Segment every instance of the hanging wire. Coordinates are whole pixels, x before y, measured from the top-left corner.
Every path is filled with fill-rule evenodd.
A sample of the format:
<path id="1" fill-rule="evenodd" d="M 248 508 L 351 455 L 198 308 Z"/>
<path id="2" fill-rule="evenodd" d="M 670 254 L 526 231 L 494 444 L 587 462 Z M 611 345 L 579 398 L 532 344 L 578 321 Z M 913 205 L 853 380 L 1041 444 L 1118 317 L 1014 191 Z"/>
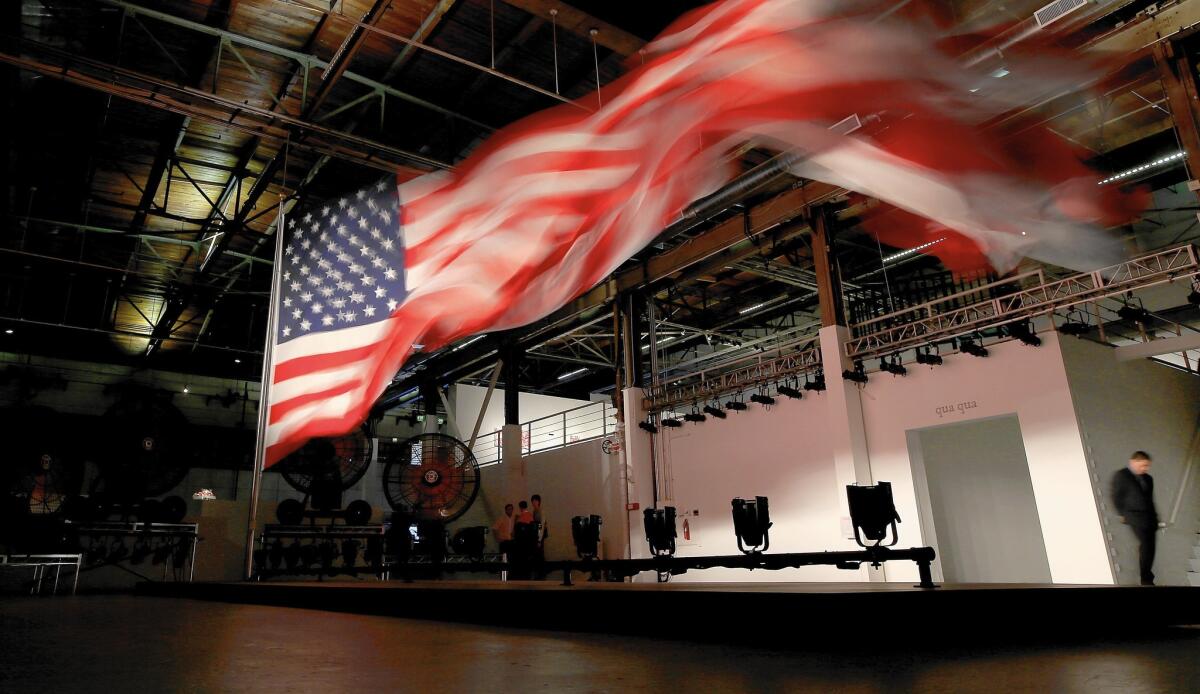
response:
<path id="1" fill-rule="evenodd" d="M 490 0 L 489 4 L 490 10 L 490 40 L 491 62 L 491 68 L 495 70 L 495 37 L 494 14 L 494 0 Z"/>
<path id="2" fill-rule="evenodd" d="M 596 35 L 598 34 L 598 30 L 593 28 L 588 31 L 592 41 L 594 63 L 596 76 L 596 80 L 598 104 L 601 109 L 603 105 L 600 90 L 600 76 L 598 64 L 598 51 L 596 43 Z"/>
<path id="3" fill-rule="evenodd" d="M 557 8 L 552 8 L 549 12 L 552 18 L 552 39 L 553 53 L 554 69 L 555 91 L 556 94 L 560 93 L 559 81 L 557 49 L 556 28 L 556 20 L 558 12 Z"/>
<path id="4" fill-rule="evenodd" d="M 893 298 L 890 288 L 890 284 L 886 268 L 886 263 L 883 255 L 881 243 L 877 234 L 876 239 L 881 261 L 881 268 L 885 282 L 885 286 L 888 298 L 890 312 L 894 313 L 896 311 Z"/>

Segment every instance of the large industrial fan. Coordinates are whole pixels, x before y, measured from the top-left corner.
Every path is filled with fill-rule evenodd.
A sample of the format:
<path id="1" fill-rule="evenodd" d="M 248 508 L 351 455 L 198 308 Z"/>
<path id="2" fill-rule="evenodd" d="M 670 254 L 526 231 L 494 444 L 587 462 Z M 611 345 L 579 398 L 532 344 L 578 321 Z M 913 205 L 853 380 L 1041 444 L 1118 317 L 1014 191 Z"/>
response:
<path id="1" fill-rule="evenodd" d="M 306 495 L 304 501 L 286 500 L 280 504 L 277 515 L 282 524 L 295 525 L 301 521 L 306 502 L 314 511 L 333 513 L 342 508 L 342 493 L 353 485 L 362 477 L 370 463 L 372 454 L 372 440 L 364 429 L 341 437 L 313 439 L 281 462 L 279 468 L 284 478 L 291 486 Z M 362 525 L 369 521 L 371 510 L 368 503 L 360 500 L 351 503 L 345 511 L 347 522 L 353 525 Z"/>
<path id="2" fill-rule="evenodd" d="M 303 500 L 285 499 L 275 509 L 279 525 L 266 525 L 261 540 L 261 548 L 255 551 L 254 559 L 258 577 L 282 573 L 315 573 L 321 577 L 342 572 L 357 574 L 360 555 L 377 573 L 382 568 L 382 526 L 368 526 L 372 513 L 371 505 L 363 499 L 355 500 L 342 508 L 343 493 L 361 479 L 371 461 L 373 445 L 368 430 L 363 429 L 341 437 L 313 439 L 279 463 L 278 469 L 288 484 L 305 495 Z M 328 523 L 316 524 L 316 518 L 326 519 Z M 302 526 L 306 516 L 313 522 Z M 339 518 L 344 520 L 344 525 L 335 524 Z"/>
<path id="3" fill-rule="evenodd" d="M 78 494 L 81 479 L 79 461 L 70 449 L 70 440 L 57 429 L 62 425 L 54 411 L 44 407 L 26 407 L 7 411 L 3 415 L 5 440 L 8 446 L 5 465 L 10 475 L 9 490 L 17 499 L 10 507 L 35 515 L 57 514 L 67 505 L 70 498 Z"/>
<path id="4" fill-rule="evenodd" d="M 435 521 L 446 523 L 462 516 L 474 501 L 479 491 L 480 473 L 476 458 L 466 444 L 453 437 L 437 433 L 426 433 L 411 438 L 395 448 L 388 460 L 383 473 L 384 493 L 389 503 L 395 511 L 415 521 Z"/>
<path id="5" fill-rule="evenodd" d="M 163 395 L 148 389 L 127 388 L 115 404 L 102 416 L 99 455 L 104 487 L 104 496 L 112 503 L 127 505 L 139 503 L 149 497 L 156 497 L 176 487 L 188 474 L 191 452 L 188 440 L 188 422 L 181 412 Z"/>

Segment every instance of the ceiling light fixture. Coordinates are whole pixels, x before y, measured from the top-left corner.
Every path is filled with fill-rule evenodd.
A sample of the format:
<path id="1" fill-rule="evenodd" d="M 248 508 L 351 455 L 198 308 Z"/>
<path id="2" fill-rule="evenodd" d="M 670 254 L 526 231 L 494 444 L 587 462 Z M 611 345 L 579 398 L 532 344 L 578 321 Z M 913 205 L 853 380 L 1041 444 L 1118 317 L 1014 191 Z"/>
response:
<path id="1" fill-rule="evenodd" d="M 915 247 L 892 254 L 883 259 L 884 264 L 892 263 L 898 260 L 926 249 L 945 240 L 945 236 Z"/>
<path id="2" fill-rule="evenodd" d="M 1116 174 L 1098 182 L 1099 185 L 1115 182 L 1154 167 L 1174 162 L 1182 159 L 1187 156 L 1183 150 L 1151 161 Z"/>

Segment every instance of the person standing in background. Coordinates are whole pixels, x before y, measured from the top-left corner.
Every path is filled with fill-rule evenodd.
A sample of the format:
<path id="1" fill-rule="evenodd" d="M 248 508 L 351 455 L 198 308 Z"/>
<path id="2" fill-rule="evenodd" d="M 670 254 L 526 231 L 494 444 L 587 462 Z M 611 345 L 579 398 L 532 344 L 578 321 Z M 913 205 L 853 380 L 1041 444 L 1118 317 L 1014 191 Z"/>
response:
<path id="1" fill-rule="evenodd" d="M 534 524 L 537 529 L 537 539 L 533 557 L 536 575 L 540 581 L 546 575 L 542 569 L 545 559 L 545 550 L 544 543 L 548 533 L 548 526 L 543 514 L 541 496 L 535 493 L 530 499 Z"/>
<path id="2" fill-rule="evenodd" d="M 493 534 L 498 542 L 499 550 L 503 556 L 511 554 L 514 528 L 514 505 L 510 503 L 505 505 L 504 510 L 504 514 L 497 518 L 492 527 Z"/>
<path id="3" fill-rule="evenodd" d="M 1154 585 L 1154 576 L 1152 569 L 1156 547 L 1156 533 L 1160 525 L 1153 498 L 1153 479 L 1148 472 L 1152 462 L 1150 455 L 1143 451 L 1136 451 L 1131 456 L 1128 465 L 1115 473 L 1112 480 L 1112 502 L 1122 523 L 1129 526 L 1138 541 L 1140 577 L 1141 585 Z"/>
<path id="4" fill-rule="evenodd" d="M 509 559 L 513 568 L 509 577 L 516 580 L 524 580 L 531 577 L 531 566 L 536 548 L 537 527 L 532 514 L 529 510 L 527 501 L 521 500 L 518 505 L 519 509 L 515 517 L 512 547 L 513 551 Z"/>

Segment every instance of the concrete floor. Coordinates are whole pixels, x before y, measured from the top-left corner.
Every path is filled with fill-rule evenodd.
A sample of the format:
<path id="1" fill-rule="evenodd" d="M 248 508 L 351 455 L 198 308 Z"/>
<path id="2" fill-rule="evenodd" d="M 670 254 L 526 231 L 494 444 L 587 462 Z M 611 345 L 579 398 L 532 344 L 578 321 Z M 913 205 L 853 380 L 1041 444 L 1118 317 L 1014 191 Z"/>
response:
<path id="1" fill-rule="evenodd" d="M 0 598 L 0 692 L 168 692 L 303 691 L 458 692 L 716 692 L 720 691 L 959 692 L 1195 692 L 1200 690 L 1200 628 L 1170 629 L 1130 639 L 1021 645 L 851 647 L 843 643 L 767 651 L 741 646 L 671 640 L 523 630 L 296 609 L 163 598 L 94 595 L 52 598 Z"/>

